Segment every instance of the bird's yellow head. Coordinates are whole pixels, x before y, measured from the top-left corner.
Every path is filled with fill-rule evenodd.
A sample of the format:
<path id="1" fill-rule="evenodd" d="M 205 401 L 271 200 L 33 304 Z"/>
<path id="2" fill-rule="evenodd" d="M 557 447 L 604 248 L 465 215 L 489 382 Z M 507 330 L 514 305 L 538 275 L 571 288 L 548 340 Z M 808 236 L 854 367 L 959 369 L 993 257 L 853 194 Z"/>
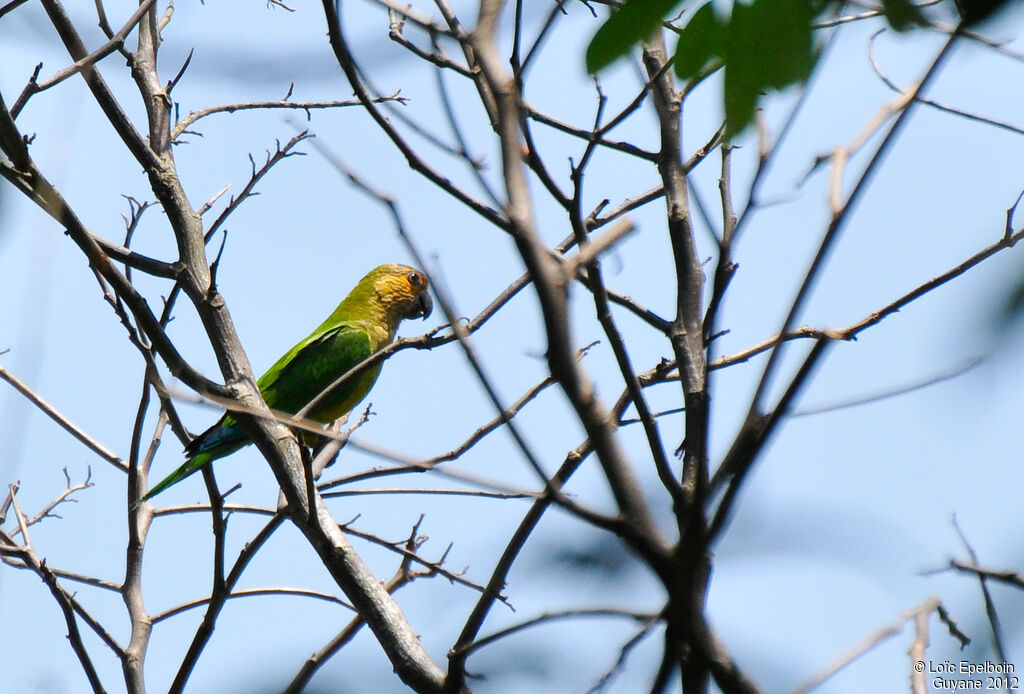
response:
<path id="1" fill-rule="evenodd" d="M 429 280 L 422 271 L 402 264 L 385 264 L 375 268 L 361 279 L 321 327 L 331 327 L 342 323 L 359 324 L 373 335 L 378 349 L 392 341 L 402 320 L 414 318 L 427 318 L 432 312 L 432 301 L 429 291 Z"/>
<path id="2" fill-rule="evenodd" d="M 395 316 L 398 320 L 417 318 L 426 319 L 431 314 L 433 305 L 429 290 L 429 281 L 426 275 L 421 271 L 406 265 L 392 263 L 379 266 L 372 270 L 360 283 L 368 282 L 372 286 L 378 300 L 390 316 Z"/>
<path id="3" fill-rule="evenodd" d="M 356 286 L 344 303 L 354 299 L 353 304 L 368 308 L 387 324 L 390 339 L 403 319 L 426 318 L 431 314 L 433 305 L 429 290 L 429 281 L 425 273 L 409 266 L 392 263 L 379 266 L 370 271 Z"/>

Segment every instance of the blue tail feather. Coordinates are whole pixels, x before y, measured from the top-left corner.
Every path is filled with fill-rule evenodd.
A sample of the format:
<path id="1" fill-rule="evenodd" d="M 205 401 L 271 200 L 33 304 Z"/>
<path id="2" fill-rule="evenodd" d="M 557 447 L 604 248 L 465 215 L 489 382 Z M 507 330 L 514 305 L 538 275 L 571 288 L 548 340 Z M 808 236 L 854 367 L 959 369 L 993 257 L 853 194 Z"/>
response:
<path id="1" fill-rule="evenodd" d="M 186 453 L 189 457 L 184 463 L 153 487 L 134 505 L 136 506 L 158 494 L 194 473 L 213 460 L 229 455 L 250 442 L 243 429 L 234 421 L 226 422 L 226 417 L 192 440 L 186 447 Z"/>

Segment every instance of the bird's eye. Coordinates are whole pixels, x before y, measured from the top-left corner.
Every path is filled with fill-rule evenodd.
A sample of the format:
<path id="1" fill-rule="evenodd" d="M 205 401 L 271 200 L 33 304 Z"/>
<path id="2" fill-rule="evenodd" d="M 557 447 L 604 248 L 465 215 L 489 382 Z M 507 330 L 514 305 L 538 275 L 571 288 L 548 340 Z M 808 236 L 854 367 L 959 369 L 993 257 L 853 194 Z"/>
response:
<path id="1" fill-rule="evenodd" d="M 414 287 L 419 287 L 422 283 L 422 279 L 419 273 L 414 272 L 410 272 L 407 276 L 409 283 Z"/>

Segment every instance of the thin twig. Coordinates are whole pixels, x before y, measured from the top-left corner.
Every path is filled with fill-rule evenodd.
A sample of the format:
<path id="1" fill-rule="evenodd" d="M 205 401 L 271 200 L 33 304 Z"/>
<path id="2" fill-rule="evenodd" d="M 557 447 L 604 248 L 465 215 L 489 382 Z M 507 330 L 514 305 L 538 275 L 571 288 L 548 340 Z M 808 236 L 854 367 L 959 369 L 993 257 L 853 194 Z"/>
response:
<path id="1" fill-rule="evenodd" d="M 35 94 L 46 90 L 83 71 L 123 46 L 124 41 L 154 3 L 154 0 L 142 0 L 137 8 L 118 32 L 110 37 L 104 45 L 92 52 L 78 59 L 71 65 L 56 73 L 48 79 L 41 82 L 36 81 L 35 75 L 16 100 L 11 109 L 12 116 L 16 119 L 30 98 Z"/>
<path id="2" fill-rule="evenodd" d="M 934 611 L 939 603 L 937 598 L 931 596 L 922 605 L 903 613 L 891 624 L 882 628 L 868 636 L 860 643 L 822 670 L 792 690 L 791 694 L 804 694 L 817 688 L 841 670 L 858 659 L 863 655 L 885 641 L 900 633 L 908 622 L 917 619 L 918 615 L 927 615 Z M 920 656 L 916 656 L 912 649 L 911 660 L 924 660 L 923 646 L 916 642 L 913 648 L 920 648 Z"/>
<path id="3" fill-rule="evenodd" d="M 227 206 L 210 226 L 205 235 L 206 243 L 210 241 L 216 232 L 233 212 L 248 198 L 252 196 L 256 185 L 275 165 L 289 157 L 303 154 L 305 153 L 292 151 L 298 144 L 314 136 L 305 130 L 294 135 L 283 147 L 278 140 L 274 153 L 268 152 L 264 164 L 257 168 L 250 154 L 250 160 L 252 167 L 250 178 L 240 193 L 236 196 L 232 196 Z"/>
<path id="4" fill-rule="evenodd" d="M 1024 589 L 1024 576 L 1019 572 L 1011 570 L 998 570 L 985 568 L 973 563 L 969 563 L 954 559 L 949 562 L 949 567 L 959 571 L 972 574 L 982 578 L 992 579 L 1020 589 Z"/>
<path id="5" fill-rule="evenodd" d="M 468 654 L 496 641 L 519 632 L 544 623 L 565 619 L 584 617 L 616 617 L 627 618 L 645 625 L 658 619 L 660 615 L 655 613 L 638 612 L 621 608 L 593 608 L 585 609 L 581 608 L 552 612 L 546 612 L 536 617 L 500 630 L 459 648 L 453 651 L 459 655 Z"/>
<path id="6" fill-rule="evenodd" d="M 1007 661 L 1003 638 L 1001 625 L 992 595 L 988 587 L 987 576 L 981 573 L 976 573 L 978 578 L 984 602 L 986 614 L 991 628 L 994 649 L 998 658 L 1003 662 Z M 970 558 L 972 564 L 976 566 L 980 564 L 977 554 L 959 524 L 954 513 L 952 520 L 953 525 Z"/>
<path id="7" fill-rule="evenodd" d="M 66 431 L 99 456 L 123 472 L 127 472 L 128 464 L 102 444 L 95 440 L 24 383 L 0 365 L 0 378 L 10 384 L 19 392 Z"/>
<path id="8" fill-rule="evenodd" d="M 264 587 L 232 591 L 223 598 L 229 600 L 248 597 L 279 595 L 311 598 L 339 605 L 353 611 L 355 610 L 351 605 L 333 595 L 309 589 L 288 587 Z M 151 621 L 155 624 L 195 608 L 207 605 L 216 598 L 208 596 L 183 603 L 153 616 Z"/>
<path id="9" fill-rule="evenodd" d="M 991 126 L 1017 134 L 1024 134 L 1024 128 L 1002 121 L 962 109 L 947 105 L 937 101 L 919 96 L 916 101 L 920 103 L 946 113 Z M 892 90 L 899 94 L 906 94 L 907 90 L 902 89 L 891 80 L 883 71 L 874 53 L 875 40 L 882 31 L 873 34 L 870 39 L 868 55 L 870 63 L 877 76 Z"/>
<path id="10" fill-rule="evenodd" d="M 789 329 L 809 295 L 811 288 L 833 245 L 853 209 L 885 154 L 906 122 L 917 99 L 937 74 L 956 41 L 958 35 L 952 34 L 929 66 L 921 80 L 900 102 L 899 114 L 876 149 L 871 159 L 849 194 L 836 211 L 822 238 L 815 256 L 793 301 L 779 332 L 784 333 Z M 768 384 L 782 351 L 780 342 L 771 352 L 751 404 L 751 412 L 759 411 Z"/>
<path id="11" fill-rule="evenodd" d="M 27 521 L 27 527 L 34 525 L 49 517 L 58 518 L 61 517 L 53 512 L 56 507 L 63 503 L 77 503 L 76 499 L 70 498 L 74 493 L 88 488 L 94 486 L 91 480 L 91 468 L 88 468 L 86 478 L 83 482 L 72 485 L 66 466 L 63 470 L 66 481 L 66 487 L 38 513 Z M 20 527 L 11 532 L 11 537 L 17 536 L 21 531 Z M 13 491 L 8 498 L 13 499 Z"/>
<path id="12" fill-rule="evenodd" d="M 187 131 L 190 126 L 200 119 L 216 114 L 225 113 L 229 114 L 246 110 L 267 110 L 282 109 L 307 111 L 307 119 L 310 111 L 359 106 L 362 102 L 357 99 L 326 101 L 309 101 L 295 102 L 283 99 L 275 101 L 266 100 L 262 101 L 242 102 L 209 107 L 190 112 L 186 117 L 177 122 L 171 132 L 171 136 L 176 140 Z M 389 95 L 376 97 L 371 100 L 375 103 L 394 102 L 404 104 L 408 100 L 397 91 Z"/>
<path id="13" fill-rule="evenodd" d="M 641 625 L 638 630 L 621 648 L 616 661 L 585 694 L 597 694 L 606 688 L 622 670 L 631 651 L 642 642 L 644 638 L 651 634 L 655 627 L 659 625 L 660 619 L 656 616 Z"/>

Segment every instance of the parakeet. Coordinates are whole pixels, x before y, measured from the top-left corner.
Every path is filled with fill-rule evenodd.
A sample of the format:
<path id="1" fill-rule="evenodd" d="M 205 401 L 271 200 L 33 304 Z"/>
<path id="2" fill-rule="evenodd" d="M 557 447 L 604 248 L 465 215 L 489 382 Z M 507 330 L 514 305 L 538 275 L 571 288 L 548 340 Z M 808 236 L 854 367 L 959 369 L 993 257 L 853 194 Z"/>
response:
<path id="1" fill-rule="evenodd" d="M 319 327 L 280 358 L 257 382 L 262 396 L 270 409 L 295 414 L 354 366 L 391 343 L 402 320 L 420 317 L 425 319 L 433 312 L 428 280 L 423 272 L 402 264 L 386 264 L 377 267 L 367 274 Z M 186 448 L 187 461 L 151 489 L 141 500 L 147 500 L 195 472 L 211 461 L 226 456 L 251 443 L 249 437 L 231 413 L 225 413 L 218 422 L 190 442 Z M 378 377 L 382 363 L 364 372 L 308 413 L 310 419 L 324 423 L 331 422 L 343 416 L 364 399 Z"/>

